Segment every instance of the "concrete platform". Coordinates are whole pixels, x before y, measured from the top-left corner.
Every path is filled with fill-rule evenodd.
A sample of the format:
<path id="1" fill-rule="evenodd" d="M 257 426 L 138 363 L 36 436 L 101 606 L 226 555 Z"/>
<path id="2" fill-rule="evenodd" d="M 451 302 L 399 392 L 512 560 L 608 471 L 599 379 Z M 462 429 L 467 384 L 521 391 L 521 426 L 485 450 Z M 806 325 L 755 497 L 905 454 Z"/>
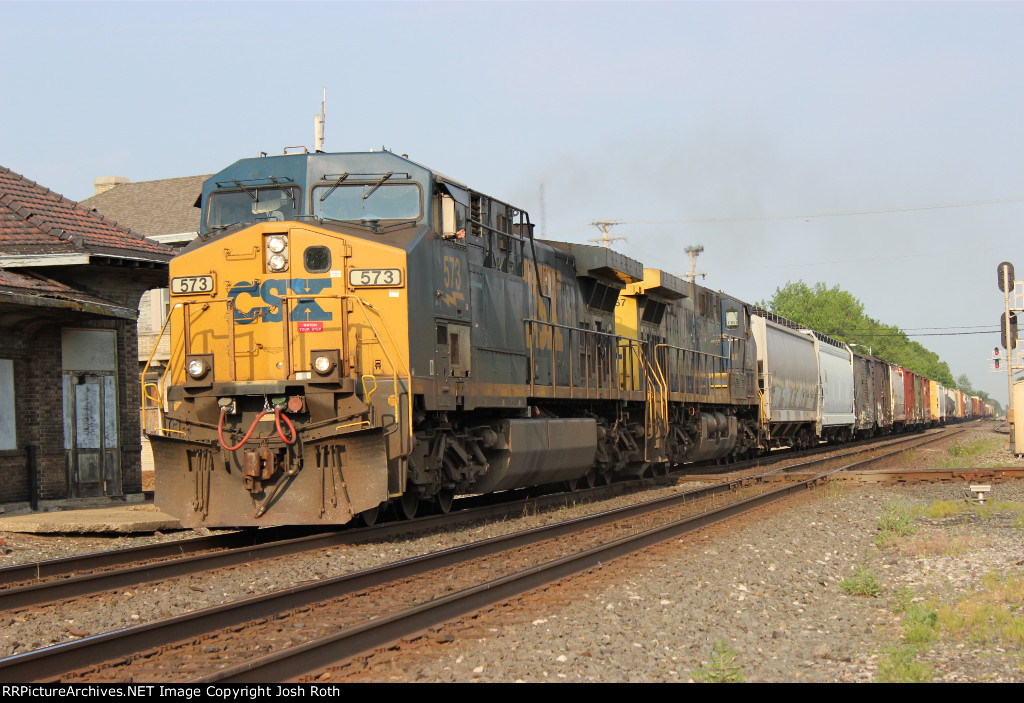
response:
<path id="1" fill-rule="evenodd" d="M 160 511 L 150 503 L 94 508 L 61 509 L 13 514 L 0 514 L 0 532 L 33 533 L 61 533 L 78 534 L 94 533 L 117 534 L 146 533 L 183 529 L 177 519 Z"/>

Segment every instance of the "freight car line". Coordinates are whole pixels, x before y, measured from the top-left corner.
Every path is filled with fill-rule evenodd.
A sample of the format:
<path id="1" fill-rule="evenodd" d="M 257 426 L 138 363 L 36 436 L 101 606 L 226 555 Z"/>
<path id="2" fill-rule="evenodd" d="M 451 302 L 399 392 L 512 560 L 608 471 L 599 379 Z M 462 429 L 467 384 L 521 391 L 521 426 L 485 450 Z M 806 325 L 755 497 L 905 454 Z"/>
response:
<path id="1" fill-rule="evenodd" d="M 286 609 L 337 597 L 362 589 L 373 588 L 400 578 L 413 578 L 427 572 L 501 551 L 549 540 L 587 528 L 626 520 L 724 492 L 733 492 L 754 479 L 747 477 L 699 490 L 560 524 L 475 544 L 373 570 L 309 585 L 169 619 L 165 624 L 153 623 L 115 633 L 93 637 L 0 661 L 0 675 L 21 680 L 43 678 L 105 658 L 125 657 L 141 649 L 163 645 L 176 639 L 195 637 L 219 627 L 231 627 L 247 620 L 270 617 Z M 763 476 L 768 476 L 785 469 L 776 469 Z"/>

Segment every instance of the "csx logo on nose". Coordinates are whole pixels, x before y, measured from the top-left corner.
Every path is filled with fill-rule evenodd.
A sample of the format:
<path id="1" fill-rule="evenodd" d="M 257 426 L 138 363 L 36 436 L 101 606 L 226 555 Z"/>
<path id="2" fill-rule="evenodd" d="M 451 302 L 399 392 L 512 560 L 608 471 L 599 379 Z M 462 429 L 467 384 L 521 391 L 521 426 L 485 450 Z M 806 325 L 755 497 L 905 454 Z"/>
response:
<path id="1" fill-rule="evenodd" d="M 272 279 L 260 283 L 256 281 L 235 284 L 227 294 L 235 303 L 234 321 L 238 324 L 249 324 L 261 319 L 270 322 L 281 322 L 283 318 L 281 296 L 287 295 L 289 290 L 296 295 L 317 295 L 331 286 L 331 278 L 320 279 Z M 324 310 L 314 299 L 298 299 L 289 316 L 292 320 L 313 321 L 329 321 L 333 319 L 332 313 Z M 245 302 L 244 295 L 254 299 L 258 298 L 268 305 L 244 308 Z"/>

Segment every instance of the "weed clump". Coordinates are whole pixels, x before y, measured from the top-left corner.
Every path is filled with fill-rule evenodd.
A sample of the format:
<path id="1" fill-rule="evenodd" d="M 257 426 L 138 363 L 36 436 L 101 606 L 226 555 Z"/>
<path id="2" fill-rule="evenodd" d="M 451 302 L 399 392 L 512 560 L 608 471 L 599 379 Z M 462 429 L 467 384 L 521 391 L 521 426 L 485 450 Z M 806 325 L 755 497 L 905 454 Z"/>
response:
<path id="1" fill-rule="evenodd" d="M 927 683 L 932 681 L 932 673 L 930 667 L 914 659 L 918 651 L 912 646 L 897 647 L 891 649 L 879 660 L 878 671 L 876 681 L 884 683 Z"/>
<path id="2" fill-rule="evenodd" d="M 737 683 L 745 681 L 741 672 L 740 666 L 734 663 L 736 655 L 734 649 L 727 647 L 725 640 L 717 640 L 714 645 L 714 652 L 709 663 L 701 664 L 700 668 L 692 673 L 693 679 L 706 683 Z"/>
<path id="3" fill-rule="evenodd" d="M 882 515 L 878 518 L 877 525 L 879 533 L 875 538 L 875 544 L 881 548 L 888 547 L 902 537 L 913 535 L 916 531 L 913 521 L 916 511 L 904 502 L 890 502 L 884 505 Z"/>
<path id="4" fill-rule="evenodd" d="M 882 586 L 877 577 L 873 572 L 863 566 L 858 566 L 850 577 L 840 582 L 840 587 L 848 594 L 854 596 L 869 597 L 873 598 L 878 596 L 882 589 Z"/>

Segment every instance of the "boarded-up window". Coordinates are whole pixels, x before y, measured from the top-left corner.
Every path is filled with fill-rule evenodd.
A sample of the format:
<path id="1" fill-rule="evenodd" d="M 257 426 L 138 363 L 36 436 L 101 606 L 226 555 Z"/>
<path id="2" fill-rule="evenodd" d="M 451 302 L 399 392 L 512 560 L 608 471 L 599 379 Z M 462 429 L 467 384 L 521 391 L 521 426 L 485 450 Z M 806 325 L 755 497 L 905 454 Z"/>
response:
<path id="1" fill-rule="evenodd" d="M 0 450 L 17 449 L 15 414 L 15 406 L 13 372 L 13 361 L 9 359 L 0 359 Z"/>

